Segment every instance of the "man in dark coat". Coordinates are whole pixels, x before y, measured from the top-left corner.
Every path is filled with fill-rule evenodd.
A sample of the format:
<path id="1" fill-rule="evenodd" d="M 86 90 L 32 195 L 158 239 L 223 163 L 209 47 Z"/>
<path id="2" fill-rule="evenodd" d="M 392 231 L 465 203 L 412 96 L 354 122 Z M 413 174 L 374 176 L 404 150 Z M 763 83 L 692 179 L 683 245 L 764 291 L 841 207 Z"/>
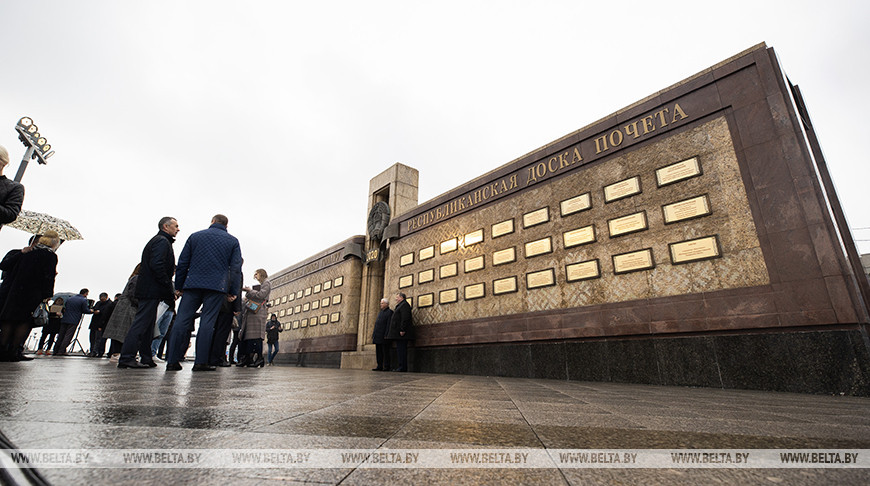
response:
<path id="1" fill-rule="evenodd" d="M 389 371 L 389 351 L 388 342 L 386 339 L 386 335 L 389 329 L 391 320 L 394 312 L 389 308 L 389 303 L 388 299 L 384 298 L 380 301 L 380 310 L 376 318 L 372 338 L 376 348 L 377 367 L 372 371 Z"/>
<path id="2" fill-rule="evenodd" d="M 93 308 L 93 314 L 89 328 L 90 332 L 90 348 L 89 357 L 102 357 L 105 351 L 105 340 L 102 339 L 102 335 L 105 328 L 106 318 L 104 313 L 111 302 L 108 297 L 107 293 L 104 292 L 99 295 L 99 301 L 96 302 Z"/>
<path id="3" fill-rule="evenodd" d="M 181 371 L 180 361 L 189 345 L 189 337 L 193 330 L 196 311 L 202 306 L 202 312 L 196 336 L 196 350 L 193 371 L 213 371 L 215 367 L 209 364 L 209 356 L 217 318 L 223 302 L 237 300 L 240 287 L 242 258 L 239 241 L 227 231 L 228 217 L 218 214 L 213 217 L 209 228 L 192 234 L 188 239 L 179 257 L 175 280 L 176 295 L 182 297 L 173 329 L 169 339 L 166 371 Z"/>
<path id="4" fill-rule="evenodd" d="M 123 344 L 117 368 L 143 368 L 156 367 L 151 352 L 151 343 L 157 316 L 158 304 L 162 301 L 167 303 L 170 307 L 174 307 L 175 298 L 172 277 L 175 272 L 175 259 L 172 245 L 179 230 L 178 222 L 174 217 L 162 217 L 158 224 L 159 231 L 146 245 L 143 251 L 135 293 L 138 303 L 137 311 Z M 135 356 L 138 351 L 141 362 L 137 362 Z"/>
<path id="5" fill-rule="evenodd" d="M 3 172 L 4 168 L 10 163 L 8 152 L 4 147 L 0 146 L 0 226 L 10 223 L 16 220 L 21 210 L 24 197 L 24 186 L 18 182 L 7 179 Z"/>
<path id="6" fill-rule="evenodd" d="M 393 371 L 397 371 L 404 372 L 408 371 L 407 352 L 408 342 L 415 337 L 410 305 L 407 301 L 405 293 L 398 293 L 395 298 L 396 303 L 390 323 L 390 328 L 387 335 L 387 339 L 396 341 L 398 365 Z"/>

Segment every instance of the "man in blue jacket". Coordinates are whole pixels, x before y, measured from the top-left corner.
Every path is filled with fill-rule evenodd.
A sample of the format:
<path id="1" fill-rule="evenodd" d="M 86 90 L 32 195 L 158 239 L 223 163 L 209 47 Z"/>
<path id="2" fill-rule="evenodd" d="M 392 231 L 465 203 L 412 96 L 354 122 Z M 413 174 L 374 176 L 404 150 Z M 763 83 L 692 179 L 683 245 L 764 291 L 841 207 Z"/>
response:
<path id="1" fill-rule="evenodd" d="M 143 250 L 135 292 L 139 303 L 135 317 L 125 338 L 118 363 L 118 368 L 143 368 L 156 367 L 151 350 L 151 344 L 159 303 L 162 301 L 174 308 L 175 295 L 172 283 L 172 277 L 175 271 L 175 258 L 172 245 L 179 230 L 178 221 L 174 218 L 165 216 L 158 223 L 159 231 L 146 245 Z M 135 361 L 137 351 L 140 357 L 140 362 Z"/>
<path id="2" fill-rule="evenodd" d="M 78 295 L 68 298 L 64 305 L 60 331 L 54 349 L 54 356 L 66 355 L 67 348 L 73 340 L 74 335 L 83 315 L 93 313 L 90 307 L 87 297 L 89 290 L 85 288 L 80 290 Z"/>
<path id="3" fill-rule="evenodd" d="M 221 213 L 213 217 L 209 228 L 192 234 L 188 239 L 179 257 L 175 278 L 176 295 L 181 298 L 175 323 L 170 336 L 166 371 L 181 371 L 180 363 L 189 342 L 189 337 L 194 328 L 193 323 L 196 311 L 202 306 L 199 326 L 196 336 L 195 359 L 192 371 L 209 371 L 217 369 L 208 363 L 210 350 L 216 321 L 223 302 L 237 300 L 240 286 L 242 258 L 238 240 L 227 232 L 228 218 Z"/>

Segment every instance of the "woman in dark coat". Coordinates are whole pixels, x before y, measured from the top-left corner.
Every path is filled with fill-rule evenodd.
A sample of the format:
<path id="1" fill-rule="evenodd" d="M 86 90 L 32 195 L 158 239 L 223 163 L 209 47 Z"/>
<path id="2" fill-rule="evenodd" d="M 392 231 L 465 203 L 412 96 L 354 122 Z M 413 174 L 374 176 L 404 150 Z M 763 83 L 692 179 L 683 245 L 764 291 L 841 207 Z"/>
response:
<path id="1" fill-rule="evenodd" d="M 21 253 L 19 258 L 9 261 L 4 260 L 0 269 L 6 272 L 6 278 L 10 279 L 7 296 L 0 311 L 0 361 L 21 361 L 22 359 L 18 351 L 25 341 L 33 326 L 33 312 L 42 301 L 46 302 L 53 296 L 56 273 L 57 259 L 55 251 L 61 242 L 56 232 L 49 231 L 39 239 L 33 250 Z"/>

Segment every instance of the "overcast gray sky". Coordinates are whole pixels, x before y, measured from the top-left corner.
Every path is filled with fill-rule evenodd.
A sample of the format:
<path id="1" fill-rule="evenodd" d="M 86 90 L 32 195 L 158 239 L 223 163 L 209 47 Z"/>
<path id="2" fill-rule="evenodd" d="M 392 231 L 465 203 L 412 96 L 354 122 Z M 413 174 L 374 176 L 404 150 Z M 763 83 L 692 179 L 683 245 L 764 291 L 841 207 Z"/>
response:
<path id="1" fill-rule="evenodd" d="M 176 254 L 190 233 L 207 227 L 212 215 L 221 211 L 230 218 L 229 230 L 241 240 L 247 280 L 259 266 L 273 273 L 365 230 L 368 180 L 397 161 L 419 169 L 421 203 L 762 41 L 775 48 L 787 75 L 802 88 L 856 239 L 869 239 L 870 215 L 865 209 L 868 179 L 866 124 L 870 3 L 857 1 L 603 2 L 569 1 L 321 1 L 32 1 L 0 2 L 0 44 L 3 48 L 0 82 L 0 143 L 9 149 L 12 161 L 5 174 L 13 178 L 24 150 L 13 128 L 20 116 L 31 116 L 57 152 L 46 167 L 31 163 L 23 180 L 27 192 L 24 207 L 70 220 L 86 238 L 62 246 L 56 291 L 120 292 L 161 215 L 177 216 L 181 226 Z M 24 246 L 28 235 L 8 227 L 0 233 L 1 251 Z M 859 249 L 870 252 L 870 242 L 859 242 Z"/>

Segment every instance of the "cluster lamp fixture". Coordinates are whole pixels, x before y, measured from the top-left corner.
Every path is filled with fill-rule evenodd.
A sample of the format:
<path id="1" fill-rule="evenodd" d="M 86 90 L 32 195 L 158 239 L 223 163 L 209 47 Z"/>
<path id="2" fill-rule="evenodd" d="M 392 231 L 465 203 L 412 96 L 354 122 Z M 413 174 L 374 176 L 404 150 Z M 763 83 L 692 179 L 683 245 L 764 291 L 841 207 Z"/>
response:
<path id="1" fill-rule="evenodd" d="M 51 150 L 51 146 L 45 137 L 40 134 L 38 128 L 30 117 L 24 116 L 16 123 L 16 130 L 19 134 L 19 138 L 24 145 L 28 147 L 28 152 L 31 153 L 30 158 L 35 159 L 41 164 L 46 164 L 48 159 L 56 153 Z"/>

